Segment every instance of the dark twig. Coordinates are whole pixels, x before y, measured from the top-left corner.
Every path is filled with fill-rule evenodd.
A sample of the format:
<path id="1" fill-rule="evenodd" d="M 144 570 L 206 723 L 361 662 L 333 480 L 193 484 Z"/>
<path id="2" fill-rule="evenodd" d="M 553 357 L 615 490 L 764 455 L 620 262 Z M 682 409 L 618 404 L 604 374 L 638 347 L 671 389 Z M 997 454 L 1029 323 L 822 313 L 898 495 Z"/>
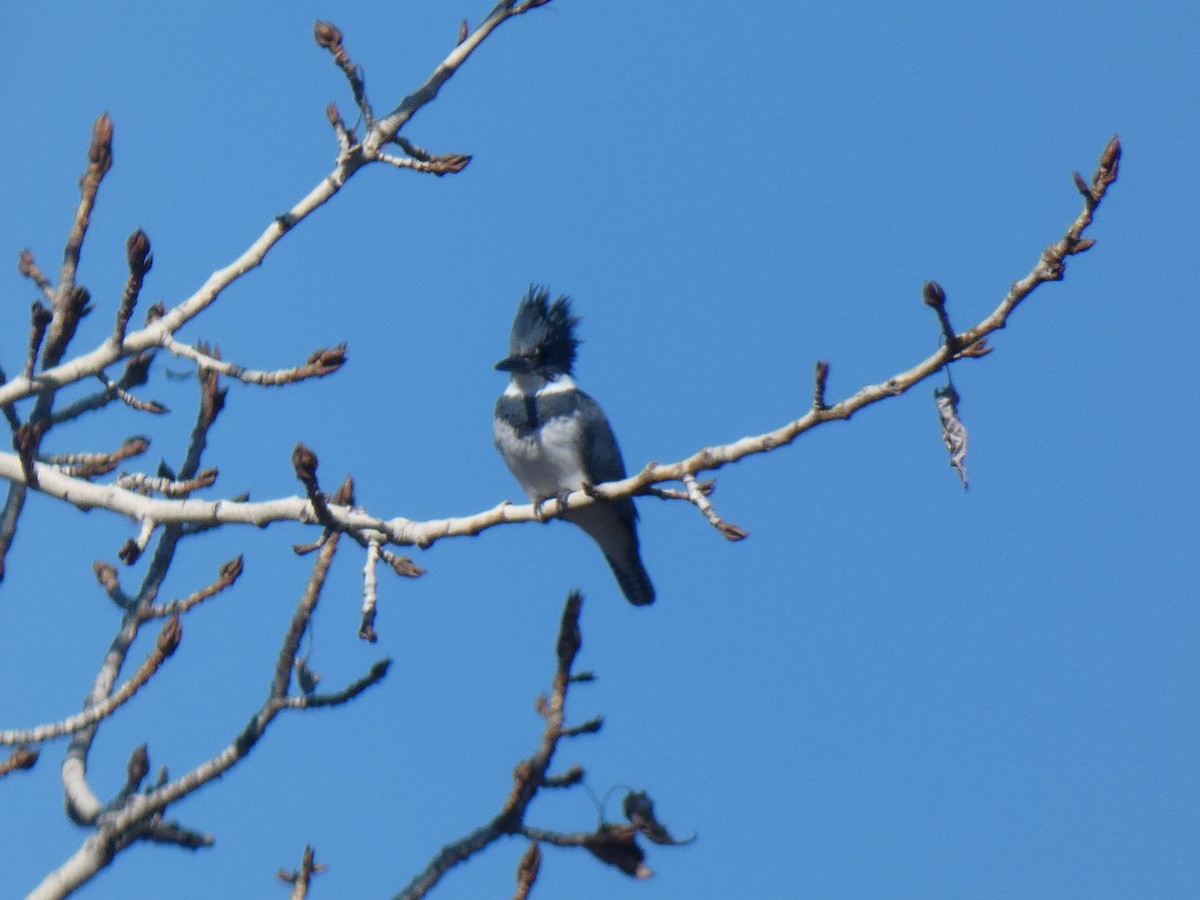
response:
<path id="1" fill-rule="evenodd" d="M 26 484 L 10 480 L 8 491 L 4 505 L 0 510 L 0 582 L 4 577 L 6 557 L 16 533 L 17 526 L 27 492 Z"/>
<path id="2" fill-rule="evenodd" d="M 305 900 L 313 875 L 324 871 L 327 866 L 315 862 L 315 851 L 313 847 L 306 846 L 302 855 L 302 863 L 299 871 L 289 872 L 281 869 L 276 873 L 280 880 L 292 886 L 289 900 Z"/>
<path id="3" fill-rule="evenodd" d="M 344 46 L 342 32 L 330 22 L 317 21 L 314 26 L 314 37 L 318 45 L 330 52 L 334 60 L 349 82 L 354 99 L 362 115 L 366 127 L 370 128 L 374 126 L 375 118 L 366 94 L 364 77 L 361 68 L 352 62 Z"/>
<path id="4" fill-rule="evenodd" d="M 529 805 L 539 789 L 545 785 L 548 769 L 559 742 L 566 734 L 564 727 L 565 701 L 571 681 L 571 670 L 582 643 L 579 620 L 583 597 L 577 591 L 568 596 L 562 615 L 556 646 L 557 664 L 550 696 L 539 701 L 539 710 L 545 718 L 545 725 L 539 746 L 534 754 L 519 763 L 514 770 L 514 784 L 503 806 L 492 820 L 459 840 L 445 846 L 394 900 L 415 900 L 424 896 L 454 866 L 468 859 L 502 837 L 523 833 L 523 820 Z"/>
<path id="5" fill-rule="evenodd" d="M 814 375 L 813 411 L 819 413 L 827 408 L 826 397 L 827 382 L 830 368 L 828 361 L 820 360 L 815 364 Z"/>
<path id="6" fill-rule="evenodd" d="M 37 356 L 42 344 L 46 330 L 53 318 L 52 312 L 39 301 L 35 300 L 31 305 L 31 313 L 30 320 L 31 324 L 28 351 L 23 374 L 24 378 L 31 378 L 35 369 Z"/>
<path id="7" fill-rule="evenodd" d="M 112 860 L 119 851 L 139 840 L 167 841 L 185 846 L 204 846 L 213 842 L 210 836 L 161 821 L 161 814 L 169 806 L 225 773 L 249 753 L 279 713 L 285 709 L 329 705 L 346 702 L 383 678 L 389 668 L 386 660 L 376 663 L 367 674 L 339 693 L 316 698 L 288 697 L 289 675 L 300 639 L 307 627 L 329 569 L 337 544 L 335 535 L 322 549 L 283 641 L 267 699 L 229 746 L 211 758 L 175 780 L 160 779 L 153 789 L 144 793 L 122 792 L 121 802 L 107 809 L 76 810 L 73 814 L 80 823 L 94 823 L 96 830 L 66 863 L 47 877 L 39 889 L 62 888 L 61 896 L 89 880 Z M 81 773 L 68 772 L 64 763 L 64 778 L 81 778 Z M 140 768 L 130 766 L 135 775 L 140 773 Z"/>
<path id="8" fill-rule="evenodd" d="M 26 248 L 19 253 L 18 271 L 21 275 L 32 280 L 39 289 L 46 300 L 52 303 L 54 298 L 53 287 L 49 279 L 37 264 L 30 249 Z"/>
<path id="9" fill-rule="evenodd" d="M 184 598 L 163 604 L 151 604 L 144 606 L 140 614 L 144 619 L 168 617 L 181 615 L 202 602 L 222 592 L 234 584 L 243 572 L 243 557 L 239 555 L 221 565 L 215 581 Z"/>
<path id="10" fill-rule="evenodd" d="M 142 287 L 145 275 L 150 271 L 153 261 L 149 237 L 139 228 L 129 238 L 126 245 L 129 273 L 118 310 L 112 340 L 113 345 L 119 346 L 123 343 L 127 327 Z"/>
<path id="11" fill-rule="evenodd" d="M 102 373 L 96 373 L 96 378 L 104 385 L 104 389 L 96 393 L 82 398 L 54 412 L 50 422 L 55 425 L 78 417 L 84 413 L 101 409 L 115 400 L 120 400 L 133 409 L 158 415 L 167 412 L 167 408 L 158 402 L 139 400 L 129 393 L 129 389 L 147 383 L 150 365 L 155 355 L 154 351 L 144 351 L 128 358 L 122 377 L 116 381 L 111 381 Z"/>

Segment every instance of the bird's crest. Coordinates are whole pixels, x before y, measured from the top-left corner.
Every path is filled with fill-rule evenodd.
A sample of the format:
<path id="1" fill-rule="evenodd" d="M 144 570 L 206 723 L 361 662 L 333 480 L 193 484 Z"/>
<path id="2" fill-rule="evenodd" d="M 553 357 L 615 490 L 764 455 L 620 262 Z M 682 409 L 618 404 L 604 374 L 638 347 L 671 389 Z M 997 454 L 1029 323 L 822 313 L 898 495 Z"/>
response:
<path id="1" fill-rule="evenodd" d="M 580 341 L 575 335 L 575 327 L 580 320 L 571 313 L 571 302 L 569 296 L 561 295 L 549 302 L 550 290 L 545 286 L 531 285 L 518 307 L 510 335 L 509 349 L 511 357 L 524 356 L 531 359 L 534 369 L 551 370 L 570 374 Z"/>

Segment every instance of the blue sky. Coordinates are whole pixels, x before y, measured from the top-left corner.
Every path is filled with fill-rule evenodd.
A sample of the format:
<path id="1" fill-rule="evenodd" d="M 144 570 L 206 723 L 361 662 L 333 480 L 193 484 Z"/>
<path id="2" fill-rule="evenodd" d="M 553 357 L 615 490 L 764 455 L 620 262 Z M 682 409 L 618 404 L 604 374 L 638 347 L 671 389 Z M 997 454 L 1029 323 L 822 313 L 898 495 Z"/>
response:
<path id="1" fill-rule="evenodd" d="M 381 654 L 396 659 L 386 683 L 347 708 L 283 717 L 245 763 L 170 813 L 218 838 L 211 850 L 134 847 L 79 897 L 285 896 L 271 880 L 311 842 L 329 867 L 312 896 L 391 896 L 443 845 L 494 815 L 541 730 L 532 701 L 550 683 L 558 611 L 569 588 L 585 591 L 583 666 L 600 678 L 570 695 L 570 717 L 606 716 L 604 731 L 563 746 L 560 763 L 581 762 L 597 797 L 625 784 L 650 791 L 665 822 L 699 842 L 649 854 L 655 878 L 638 884 L 582 854 L 547 848 L 535 897 L 1192 897 L 1200 895 L 1197 530 L 1197 226 L 1189 191 L 1200 132 L 1200 11 L 1194 3 L 990 4 L 821 5 L 557 0 L 501 28 L 405 132 L 424 148 L 475 155 L 464 174 L 442 178 L 367 169 L 179 336 L 219 342 L 225 356 L 257 369 L 296 365 L 314 348 L 348 340 L 350 363 L 335 377 L 281 391 L 234 385 L 205 462 L 222 470 L 215 496 L 296 494 L 289 456 L 297 440 L 317 450 L 325 483 L 352 472 L 359 501 L 379 515 L 432 518 L 477 512 L 520 493 L 490 443 L 490 416 L 514 305 L 531 280 L 571 294 L 583 319 L 578 381 L 606 406 L 631 469 L 774 428 L 808 408 L 813 361 L 829 359 L 831 400 L 906 369 L 937 347 L 938 324 L 921 302 L 921 282 L 937 278 L 959 329 L 984 317 L 1079 211 L 1070 171 L 1089 173 L 1114 131 L 1124 145 L 1121 173 L 1090 232 L 1098 244 L 1020 308 L 988 357 L 953 370 L 971 440 L 968 495 L 945 463 L 929 384 L 717 474 L 716 509 L 753 536 L 728 545 L 688 506 L 641 499 L 643 553 L 660 595 L 652 609 L 629 608 L 587 538 L 562 523 L 501 528 L 417 555 L 430 573 L 417 583 L 383 580 L 378 646 L 357 641 L 362 555 L 344 545 L 316 622 L 311 663 L 333 687 L 357 677 Z M 155 247 L 145 301 L 183 299 L 330 170 L 335 149 L 323 105 L 353 108 L 343 78 L 310 38 L 314 18 L 334 19 L 381 110 L 415 88 L 452 46 L 461 17 L 478 22 L 487 3 L 111 5 L 67 2 L 9 10 L 0 165 L 0 254 L 30 246 L 47 270 L 56 270 L 94 117 L 107 109 L 116 123 L 115 166 L 104 184 L 80 270 L 97 303 L 75 346 L 90 349 L 106 337 L 124 277 L 124 237 L 140 225 Z M 260 702 L 307 566 L 289 547 L 312 537 L 296 525 L 201 536 L 185 545 L 165 592 L 183 597 L 241 551 L 247 572 L 234 589 L 186 618 L 183 647 L 143 694 L 102 728 L 88 773 L 100 793 L 118 789 L 131 748 L 147 740 L 152 762 L 178 775 L 225 747 Z M 78 512 L 34 496 L 0 590 L 5 728 L 76 712 L 117 622 L 90 571 L 137 530 L 112 514 Z M 37 769 L 1 783 L 0 859 L 8 894 L 24 893 L 75 850 L 85 833 L 63 819 L 57 769 L 63 746 L 50 745 Z M 53 432 L 53 450 L 97 449 L 139 431 L 153 438 L 146 465 L 179 460 L 195 413 L 195 384 L 165 378 L 187 364 L 162 358 L 145 393 L 173 409 L 160 420 L 120 410 Z M 522 846 L 514 840 L 451 874 L 436 897 L 506 896 Z M 0 276 L 6 302 L 0 364 L 20 371 L 33 292 L 11 265 Z M 593 800 L 578 790 L 538 799 L 528 821 L 573 831 L 595 825 Z"/>

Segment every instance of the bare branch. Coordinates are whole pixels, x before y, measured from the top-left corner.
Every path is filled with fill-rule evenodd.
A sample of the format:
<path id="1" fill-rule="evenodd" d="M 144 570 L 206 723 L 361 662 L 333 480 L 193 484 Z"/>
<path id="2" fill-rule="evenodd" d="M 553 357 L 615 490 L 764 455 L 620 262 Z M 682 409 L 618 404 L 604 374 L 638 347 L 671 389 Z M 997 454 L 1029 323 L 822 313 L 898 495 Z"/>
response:
<path id="1" fill-rule="evenodd" d="M 108 379 L 102 371 L 94 375 L 104 386 L 103 390 L 78 400 L 54 412 L 50 419 L 53 425 L 76 418 L 84 413 L 104 408 L 114 400 L 120 400 L 133 409 L 159 415 L 168 411 L 166 407 L 155 401 L 144 401 L 136 398 L 128 392 L 129 388 L 145 384 L 148 379 L 149 368 L 156 351 L 142 351 L 128 359 L 122 377 L 115 382 Z"/>
<path id="2" fill-rule="evenodd" d="M 330 22 L 317 21 L 314 26 L 314 37 L 318 45 L 330 52 L 336 63 L 348 80 L 356 104 L 359 108 L 366 126 L 370 128 L 374 125 L 375 117 L 366 96 L 365 85 L 361 68 L 353 63 L 344 47 L 342 32 Z"/>
<path id="3" fill-rule="evenodd" d="M 88 165 L 80 181 L 81 199 L 66 243 L 55 303 L 56 318 L 61 315 L 58 308 L 73 291 L 79 259 L 100 184 L 112 165 L 113 122 L 106 111 L 100 115 L 93 125 L 91 142 L 88 152 Z M 55 365 L 58 359 L 48 360 L 47 365 Z M 64 341 L 58 355 L 65 347 Z"/>
<path id="4" fill-rule="evenodd" d="M 110 564 L 102 560 L 96 560 L 93 564 L 93 571 L 99 583 L 113 602 L 121 609 L 128 609 L 132 607 L 132 600 L 121 587 L 117 570 Z"/>
<path id="5" fill-rule="evenodd" d="M 377 602 L 377 583 L 376 568 L 379 558 L 380 544 L 378 536 L 372 536 L 367 543 L 367 551 L 363 569 L 363 595 L 362 616 L 359 631 L 359 637 L 373 643 L 378 639 L 374 627 Z"/>
<path id="6" fill-rule="evenodd" d="M 181 639 L 181 626 L 177 617 L 173 617 L 164 624 L 154 649 L 130 679 L 102 702 L 85 708 L 82 712 L 54 723 L 45 724 L 28 729 L 0 731 L 0 745 L 35 744 L 76 732 L 92 725 L 107 717 L 129 700 L 158 670 L 164 661 L 173 654 Z"/>
<path id="7" fill-rule="evenodd" d="M 90 478 L 110 472 L 124 460 L 142 453 L 149 447 L 149 439 L 143 436 L 137 435 L 125 439 L 121 446 L 115 450 L 105 453 L 97 452 L 53 455 L 42 459 L 43 463 L 50 465 L 67 475 L 80 478 Z"/>
<path id="8" fill-rule="evenodd" d="M 335 108 L 326 109 L 339 136 L 340 153 L 335 168 L 287 210 L 276 216 L 258 238 L 232 262 L 214 272 L 198 290 L 168 311 L 150 318 L 144 328 L 126 336 L 119 346 L 109 339 L 89 352 L 83 353 L 64 363 L 46 358 L 36 382 L 30 377 L 20 377 L 0 386 L 0 408 L 39 392 L 53 393 L 59 388 L 97 374 L 118 360 L 162 345 L 164 335 L 174 336 L 177 330 L 217 300 L 228 286 L 261 264 L 286 233 L 335 196 L 350 177 L 369 162 L 376 160 L 382 147 L 393 142 L 403 125 L 422 107 L 433 100 L 444 81 L 448 80 L 500 23 L 544 3 L 513 4 L 502 2 L 494 8 L 484 22 L 446 57 L 422 86 L 404 99 L 388 117 L 373 124 L 362 146 L 355 144 Z M 341 48 L 341 34 L 334 28 L 317 39 L 336 56 Z M 59 285 L 59 295 L 74 289 L 74 263 L 70 267 L 70 279 Z M 111 148 L 103 156 L 111 163 Z M 112 124 L 108 122 L 110 143 Z"/>
<path id="9" fill-rule="evenodd" d="M 489 822 L 459 840 L 445 846 L 394 900 L 416 900 L 423 897 L 451 869 L 504 836 L 522 833 L 525 812 L 537 792 L 546 783 L 546 773 L 564 731 L 565 700 L 572 680 L 571 670 L 582 643 L 579 622 L 583 597 L 577 592 L 572 592 L 565 603 L 556 644 L 557 665 L 550 697 L 541 699 L 539 704 L 545 723 L 540 743 L 535 753 L 515 766 L 513 787 L 497 815 Z"/>
<path id="10" fill-rule="evenodd" d="M 69 809 L 78 821 L 96 823 L 96 830 L 72 857 L 46 878 L 30 897 L 61 897 L 90 879 L 111 862 L 117 852 L 138 840 L 161 840 L 195 846 L 210 844 L 211 837 L 159 822 L 158 816 L 170 805 L 227 772 L 252 749 L 281 710 L 292 708 L 300 709 L 346 702 L 383 678 L 388 668 L 387 660 L 375 664 L 367 675 L 337 694 L 324 697 L 287 697 L 287 690 L 292 660 L 315 606 L 337 545 L 336 534 L 322 549 L 282 644 L 268 698 L 230 745 L 216 755 L 174 781 L 160 783 L 147 793 L 126 792 L 117 807 L 101 816 L 102 808 L 91 796 L 83 777 L 82 759 L 90 738 L 78 739 L 63 766 L 64 785 L 68 788 Z M 138 616 L 134 614 L 122 625 L 126 636 L 118 639 L 124 647 L 135 633 Z"/>
<path id="11" fill-rule="evenodd" d="M 264 386 L 276 386 L 293 383 L 307 379 L 322 377 L 337 371 L 346 361 L 346 345 L 342 343 L 332 348 L 320 348 L 312 353 L 304 365 L 291 368 L 271 371 L 253 370 L 222 360 L 217 356 L 209 355 L 204 349 L 194 348 L 176 340 L 173 336 L 165 333 L 162 337 L 162 346 L 175 355 L 192 360 L 203 368 L 212 370 L 246 383 Z"/>
<path id="12" fill-rule="evenodd" d="M 303 851 L 301 868 L 297 872 L 278 871 L 277 876 L 286 883 L 292 885 L 290 900 L 305 900 L 313 875 L 325 871 L 326 865 L 315 863 L 315 851 L 313 847 L 307 845 Z"/>
<path id="13" fill-rule="evenodd" d="M 865 386 L 853 395 L 833 405 L 811 408 L 805 415 L 768 432 L 700 450 L 676 463 L 650 465 L 629 478 L 570 493 L 553 505 L 551 516 L 588 505 L 594 498 L 611 499 L 644 493 L 650 485 L 679 480 L 791 444 L 806 431 L 831 420 L 847 419 L 860 409 L 902 394 L 957 359 L 987 353 L 984 338 L 1004 326 L 1015 308 L 1041 283 L 1061 278 L 1066 257 L 1079 250 L 1081 232 L 1092 220 L 1092 214 L 1115 177 L 1119 148 L 1114 139 L 1106 148 L 1083 212 L 1071 223 L 1065 236 L 1046 250 L 1032 272 L 1012 286 L 997 308 L 976 326 L 956 336 L 957 353 L 946 347 L 881 383 Z M 547 515 L 528 504 L 519 506 L 506 503 L 467 517 L 420 522 L 398 517 L 386 521 L 357 508 L 333 506 L 323 502 L 318 491 L 307 499 L 295 497 L 257 503 L 187 500 L 156 500 L 111 486 L 90 485 L 29 461 L 28 474 L 20 457 L 0 453 L 0 476 L 15 482 L 35 481 L 39 489 L 84 509 L 97 507 L 159 523 L 189 523 L 194 525 L 249 524 L 260 526 L 281 520 L 314 523 L 348 533 L 380 532 L 390 544 L 426 547 L 443 538 L 472 535 L 505 523 L 539 521 Z"/>
<path id="14" fill-rule="evenodd" d="M 509 19 L 544 4 L 550 0 L 517 5 L 507 0 L 500 0 L 488 15 L 475 30 L 458 42 L 454 49 L 433 72 L 422 86 L 406 97 L 392 112 L 369 128 L 363 147 L 364 154 L 372 159 L 382 147 L 394 141 L 401 130 L 419 110 L 435 98 L 443 85 L 452 77 L 480 44 L 500 25 Z"/>
<path id="15" fill-rule="evenodd" d="M 181 615 L 202 602 L 220 593 L 233 584 L 243 572 L 243 557 L 239 555 L 221 566 L 216 580 L 203 588 L 180 600 L 173 600 L 165 604 L 152 604 L 144 607 L 139 613 L 143 619 L 158 618 Z"/>
<path id="16" fill-rule="evenodd" d="M 718 516 L 708 498 L 708 494 L 700 488 L 694 476 L 690 474 L 685 474 L 682 479 L 686 489 L 689 500 L 697 507 L 707 520 L 713 526 L 728 540 L 736 542 L 750 536 L 748 532 L 731 523 L 725 521 Z"/>
<path id="17" fill-rule="evenodd" d="M 389 154 L 379 153 L 376 158 L 379 162 L 384 162 L 399 168 L 407 168 L 415 171 L 433 174 L 439 176 L 460 172 L 468 165 L 472 158 L 468 155 L 456 154 L 448 154 L 432 158 L 428 160 L 419 160 L 398 157 Z"/>

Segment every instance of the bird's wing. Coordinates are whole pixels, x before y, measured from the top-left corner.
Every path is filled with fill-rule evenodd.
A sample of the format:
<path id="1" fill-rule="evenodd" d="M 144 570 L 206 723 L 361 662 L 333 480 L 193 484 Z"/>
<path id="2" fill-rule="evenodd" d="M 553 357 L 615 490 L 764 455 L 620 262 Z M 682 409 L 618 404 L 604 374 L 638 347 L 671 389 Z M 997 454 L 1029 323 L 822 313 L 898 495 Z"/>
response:
<path id="1" fill-rule="evenodd" d="M 583 421 L 587 451 L 585 463 L 588 470 L 589 479 L 592 484 L 621 480 L 627 476 L 620 450 L 608 420 L 598 403 L 589 395 L 581 391 L 578 393 L 577 410 Z"/>

